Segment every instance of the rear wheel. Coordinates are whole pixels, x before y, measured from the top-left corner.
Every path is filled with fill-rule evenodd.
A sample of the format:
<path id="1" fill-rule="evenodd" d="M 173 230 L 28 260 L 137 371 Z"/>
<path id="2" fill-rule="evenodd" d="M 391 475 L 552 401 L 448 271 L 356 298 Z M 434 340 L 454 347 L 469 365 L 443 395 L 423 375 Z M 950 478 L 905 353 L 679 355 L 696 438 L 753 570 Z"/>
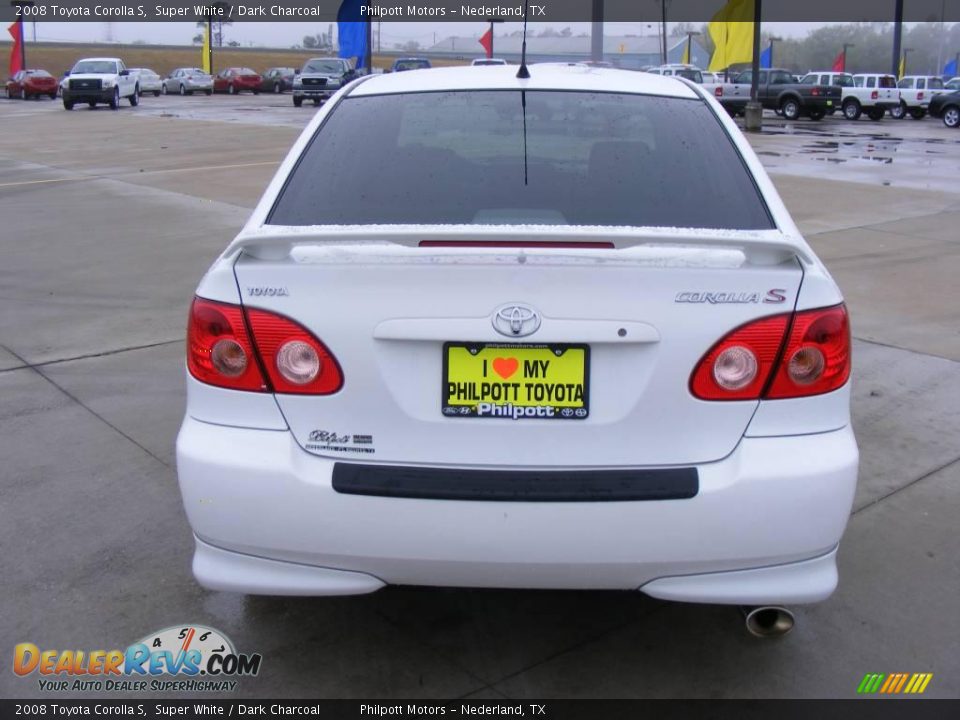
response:
<path id="1" fill-rule="evenodd" d="M 945 125 L 950 128 L 955 128 L 960 127 L 960 106 L 948 106 L 943 113 L 943 121 Z"/>
<path id="2" fill-rule="evenodd" d="M 72 101 L 65 98 L 63 100 L 63 105 L 64 109 L 69 111 L 73 109 L 74 105 L 73 101 Z"/>
<path id="3" fill-rule="evenodd" d="M 907 110 L 905 103 L 902 100 L 899 105 L 892 107 L 889 112 L 892 118 L 897 119 L 902 119 L 905 117 Z"/>
<path id="4" fill-rule="evenodd" d="M 298 108 L 302 106 L 303 98 L 297 96 L 293 96 L 293 105 Z"/>
<path id="5" fill-rule="evenodd" d="M 871 108 L 868 112 L 868 116 L 870 120 L 875 121 L 879 121 L 884 117 L 885 111 L 881 108 Z"/>
<path id="6" fill-rule="evenodd" d="M 160 93 L 160 91 L 153 91 L 154 98 L 155 97 L 159 97 Z"/>
<path id="7" fill-rule="evenodd" d="M 918 107 L 919 108 L 912 108 L 908 111 L 911 117 L 916 120 L 920 120 L 924 118 L 926 114 L 926 110 Z"/>
<path id="8" fill-rule="evenodd" d="M 800 103 L 795 99 L 789 98 L 782 101 L 780 108 L 784 117 L 789 120 L 797 120 L 800 116 Z"/>
<path id="9" fill-rule="evenodd" d="M 809 118 L 814 121 L 818 121 L 822 120 L 826 113 L 822 110 L 810 110 L 809 113 Z"/>
<path id="10" fill-rule="evenodd" d="M 855 121 L 859 119 L 862 113 L 862 109 L 860 103 L 854 99 L 853 100 L 849 100 L 844 103 L 842 108 L 844 116 L 847 120 Z"/>

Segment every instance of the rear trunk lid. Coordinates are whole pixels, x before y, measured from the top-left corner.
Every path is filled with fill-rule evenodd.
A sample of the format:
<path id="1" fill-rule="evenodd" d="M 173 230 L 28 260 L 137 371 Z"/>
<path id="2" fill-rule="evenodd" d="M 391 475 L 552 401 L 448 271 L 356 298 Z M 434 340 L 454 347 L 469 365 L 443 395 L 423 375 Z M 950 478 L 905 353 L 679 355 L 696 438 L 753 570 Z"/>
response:
<path id="1" fill-rule="evenodd" d="M 703 247 L 684 247 L 675 237 L 655 246 L 613 243 L 617 249 L 417 247 L 417 242 L 313 242 L 307 228 L 290 228 L 299 244 L 291 249 L 259 240 L 234 244 L 236 276 L 244 304 L 286 315 L 312 331 L 338 359 L 345 380 L 341 391 L 329 396 L 276 395 L 276 399 L 298 443 L 311 453 L 334 458 L 417 465 L 582 467 L 687 465 L 721 459 L 736 447 L 756 408 L 756 401 L 706 402 L 694 398 L 688 387 L 691 372 L 710 347 L 729 330 L 758 317 L 792 311 L 802 277 L 801 265 L 777 231 L 729 232 Z M 568 403 L 569 414 L 547 417 L 478 416 L 448 411 L 452 367 L 474 350 L 490 362 L 485 367 L 494 384 L 518 381 L 519 404 L 504 396 L 500 405 L 522 405 L 524 392 L 554 393 L 564 384 L 572 398 L 581 379 L 587 407 Z M 531 335 L 511 337 L 510 315 L 497 321 L 497 310 L 517 307 L 538 312 L 541 325 Z M 531 356 L 517 345 L 541 346 Z M 554 390 L 526 390 L 527 383 Z M 468 392 L 463 403 L 476 407 Z M 515 320 L 526 323 L 525 309 Z"/>

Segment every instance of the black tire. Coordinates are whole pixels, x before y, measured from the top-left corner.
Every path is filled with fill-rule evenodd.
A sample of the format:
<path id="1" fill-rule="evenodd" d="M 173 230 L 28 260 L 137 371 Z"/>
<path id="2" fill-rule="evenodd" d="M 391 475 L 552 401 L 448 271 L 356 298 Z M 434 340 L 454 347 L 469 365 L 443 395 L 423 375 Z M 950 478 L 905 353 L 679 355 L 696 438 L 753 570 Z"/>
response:
<path id="1" fill-rule="evenodd" d="M 851 121 L 855 121 L 859 119 L 862 113 L 862 109 L 860 103 L 856 99 L 852 99 L 845 102 L 842 107 L 843 114 L 846 119 Z"/>
<path id="2" fill-rule="evenodd" d="M 303 98 L 297 96 L 293 96 L 293 105 L 298 108 L 302 106 Z"/>
<path id="3" fill-rule="evenodd" d="M 153 91 L 154 98 L 155 97 L 159 97 L 160 95 L 160 91 Z"/>
<path id="4" fill-rule="evenodd" d="M 140 94 L 138 89 L 136 89 L 133 95 L 129 96 L 128 99 L 131 107 L 136 107 L 139 103 Z"/>
<path id="5" fill-rule="evenodd" d="M 878 121 L 882 119 L 885 115 L 885 111 L 881 108 L 871 108 L 867 113 L 870 120 L 874 121 Z"/>
<path id="6" fill-rule="evenodd" d="M 49 96 L 51 100 L 56 100 L 57 98 L 57 94 L 55 91 L 54 93 L 50 93 Z"/>
<path id="7" fill-rule="evenodd" d="M 891 117 L 895 119 L 902 119 L 906 116 L 907 112 L 907 108 L 905 103 L 902 100 L 899 105 L 895 106 L 889 110 Z"/>
<path id="8" fill-rule="evenodd" d="M 282 89 L 280 84 L 275 82 L 273 86 L 273 91 L 276 95 L 277 94 L 281 93 Z"/>
<path id="9" fill-rule="evenodd" d="M 236 90 L 233 84 L 229 84 L 227 88 L 227 94 L 232 95 L 236 94 Z"/>
<path id="10" fill-rule="evenodd" d="M 112 110 L 118 110 L 120 106 L 120 99 L 119 88 L 115 88 L 115 91 L 111 100 L 109 104 Z"/>
<path id="11" fill-rule="evenodd" d="M 801 107 L 799 101 L 794 98 L 786 98 L 781 103 L 780 108 L 784 117 L 788 120 L 793 121 L 799 119 L 801 112 Z"/>
<path id="12" fill-rule="evenodd" d="M 211 90 L 205 90 L 205 95 L 210 96 L 212 95 L 213 91 Z"/>
<path id="13" fill-rule="evenodd" d="M 72 111 L 74 106 L 74 105 L 73 101 L 65 99 L 63 99 L 63 106 L 65 110 Z"/>
<path id="14" fill-rule="evenodd" d="M 87 101 L 88 106 L 90 109 L 94 109 L 95 108 L 97 104 L 96 101 Z"/>
<path id="15" fill-rule="evenodd" d="M 924 118 L 926 114 L 926 110 L 922 108 L 910 108 L 909 113 L 912 118 L 916 120 L 920 120 Z"/>
<path id="16" fill-rule="evenodd" d="M 943 109 L 943 122 L 946 127 L 952 128 L 956 128 L 960 127 L 960 106 L 954 105 L 950 105 Z"/>
<path id="17" fill-rule="evenodd" d="M 822 110 L 818 110 L 814 109 L 809 111 L 808 115 L 811 121 L 820 121 L 824 118 L 826 113 Z"/>

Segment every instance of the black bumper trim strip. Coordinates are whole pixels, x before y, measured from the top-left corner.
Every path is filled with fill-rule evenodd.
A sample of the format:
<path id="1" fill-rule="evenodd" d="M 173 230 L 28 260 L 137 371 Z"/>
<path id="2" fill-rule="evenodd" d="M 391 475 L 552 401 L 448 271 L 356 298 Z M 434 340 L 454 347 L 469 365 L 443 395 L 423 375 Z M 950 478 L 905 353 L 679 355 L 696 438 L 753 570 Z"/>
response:
<path id="1" fill-rule="evenodd" d="M 369 465 L 337 462 L 333 470 L 333 487 L 336 493 L 385 497 L 448 500 L 547 502 L 643 501 L 688 499 L 697 495 L 699 488 L 697 468 L 677 468 L 630 470 L 571 470 L 523 471 L 457 469 Z"/>

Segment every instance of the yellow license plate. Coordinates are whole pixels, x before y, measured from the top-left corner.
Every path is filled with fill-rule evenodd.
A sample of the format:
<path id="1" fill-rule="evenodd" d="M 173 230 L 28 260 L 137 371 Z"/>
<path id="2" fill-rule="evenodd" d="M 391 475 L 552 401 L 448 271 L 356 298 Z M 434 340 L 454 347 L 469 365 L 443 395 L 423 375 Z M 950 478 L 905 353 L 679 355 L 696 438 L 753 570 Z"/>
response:
<path id="1" fill-rule="evenodd" d="M 584 345 L 556 344 L 533 345 L 465 343 L 447 342 L 443 349 L 442 414 L 451 417 L 470 417 L 520 419 L 585 419 L 588 415 L 589 347 Z"/>

